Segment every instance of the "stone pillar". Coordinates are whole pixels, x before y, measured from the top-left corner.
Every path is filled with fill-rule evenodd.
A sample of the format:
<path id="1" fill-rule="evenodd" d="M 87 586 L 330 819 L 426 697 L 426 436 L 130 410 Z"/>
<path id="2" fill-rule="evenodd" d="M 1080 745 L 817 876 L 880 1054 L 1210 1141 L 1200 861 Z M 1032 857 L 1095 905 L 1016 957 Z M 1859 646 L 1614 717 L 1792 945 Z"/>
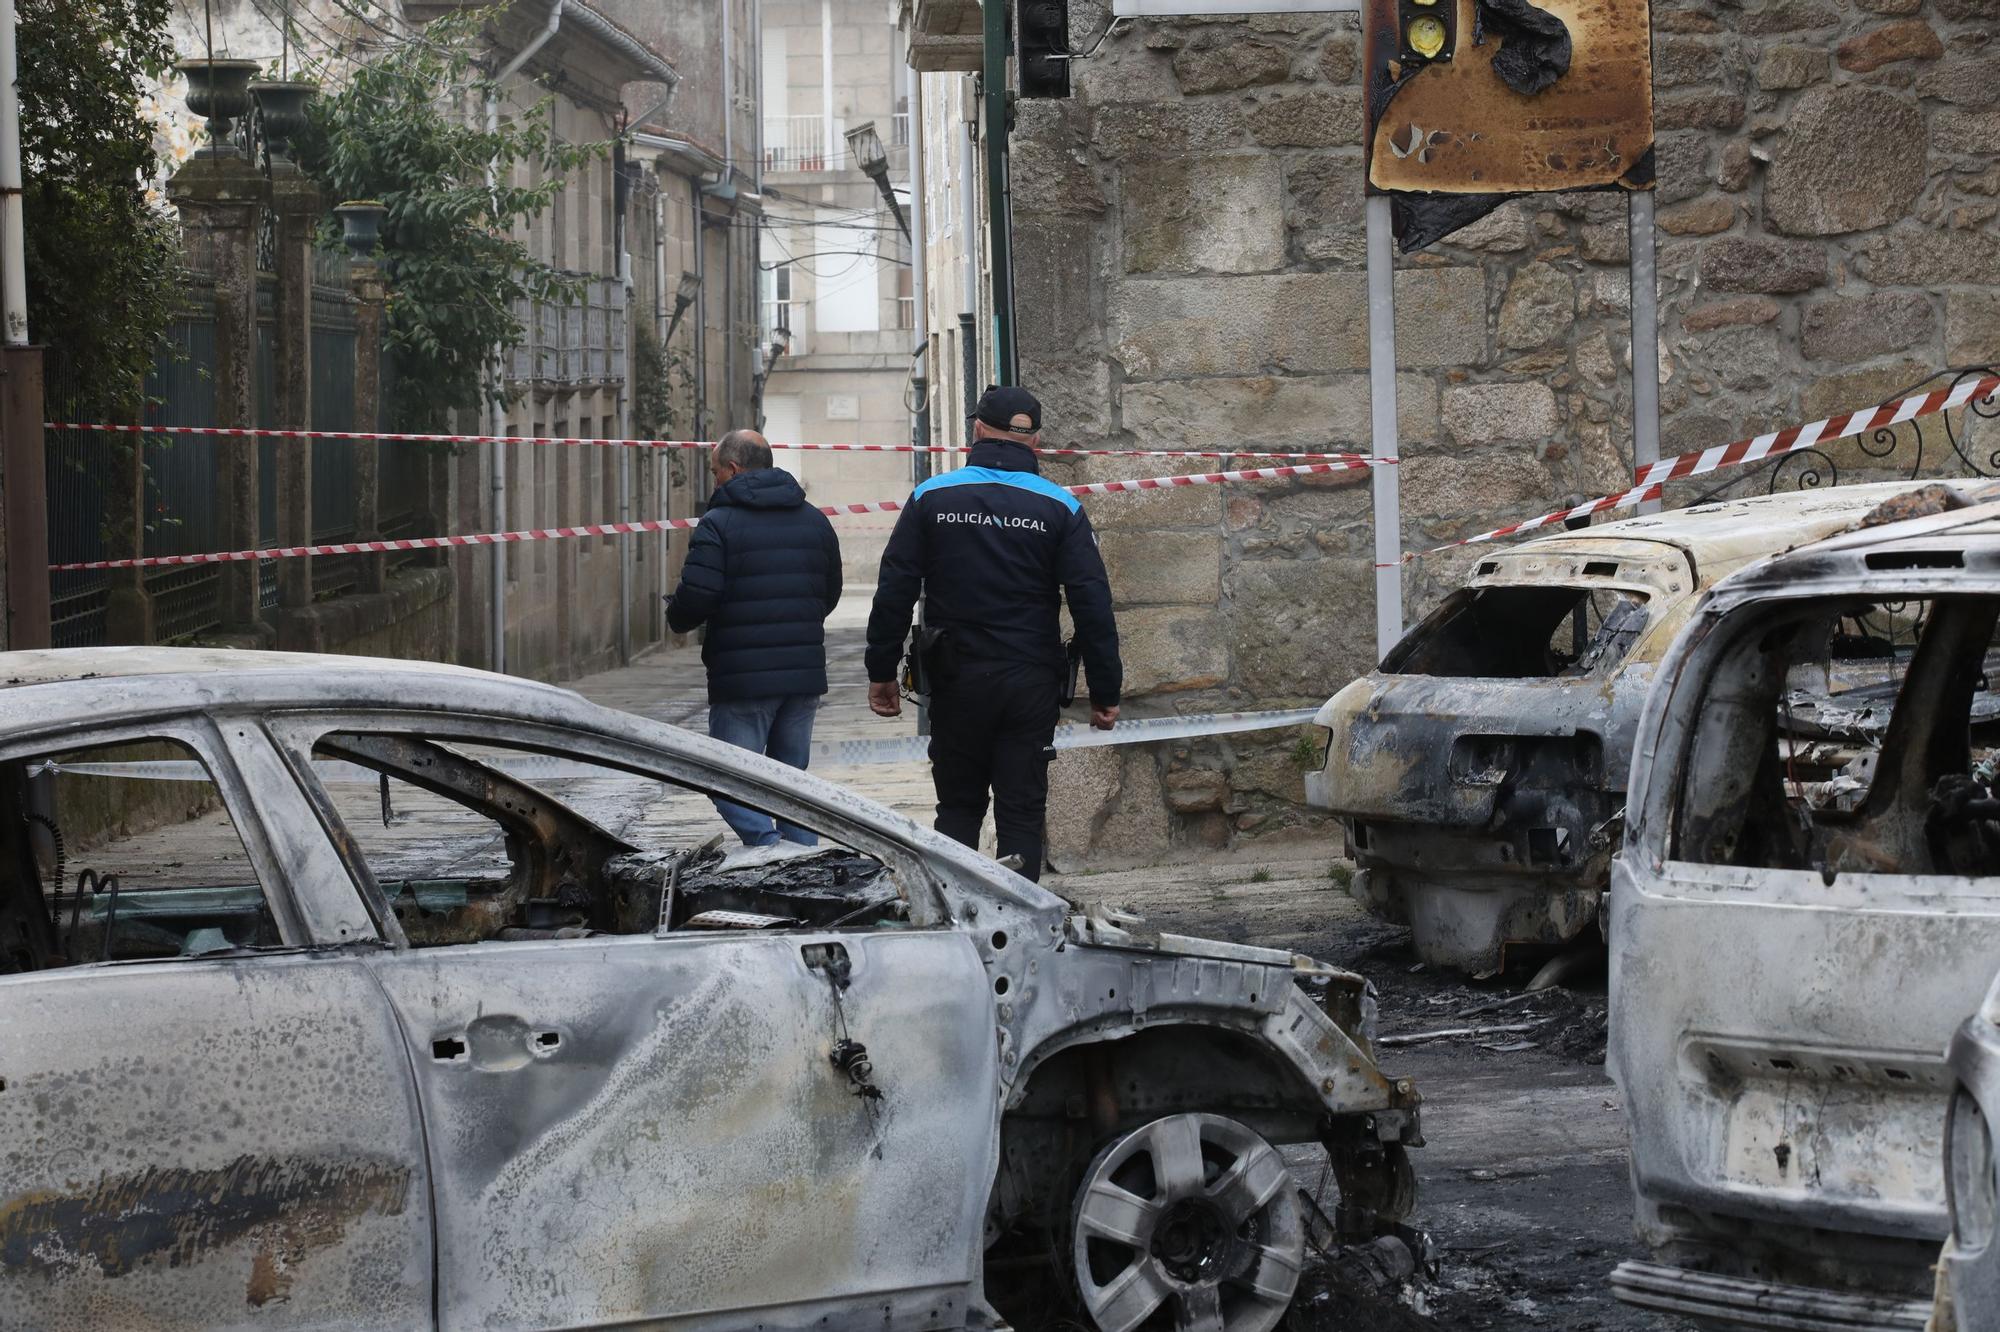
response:
<path id="1" fill-rule="evenodd" d="M 379 421 L 381 352 L 385 289 L 380 269 L 373 260 L 355 260 L 350 273 L 355 302 L 354 311 L 355 338 L 354 343 L 353 416 L 354 428 L 359 431 L 375 430 Z M 381 538 L 379 444 L 371 441 L 354 444 L 357 479 L 357 503 L 356 524 L 359 540 L 372 541 Z M 382 592 L 386 586 L 386 554 L 359 555 L 361 592 Z M 399 443 L 400 448 L 424 447 Z"/>
<path id="2" fill-rule="evenodd" d="M 321 206 L 316 188 L 293 168 L 273 173 L 272 206 L 276 215 L 275 400 L 279 428 L 291 430 L 311 429 L 312 248 Z M 286 546 L 310 545 L 312 540 L 312 441 L 287 439 L 276 451 L 278 544 Z M 281 646 L 289 614 L 310 609 L 313 603 L 312 558 L 300 557 L 278 562 Z"/>
<path id="3" fill-rule="evenodd" d="M 256 232 L 269 189 L 265 178 L 239 154 L 202 154 L 193 158 L 170 179 L 167 192 L 179 210 L 188 251 L 204 257 L 213 275 L 216 359 L 214 370 L 215 426 L 226 428 L 255 427 Z M 254 549 L 259 539 L 258 444 L 253 438 L 217 437 L 217 532 L 223 549 Z M 230 562 L 220 566 L 219 615 L 224 635 L 264 639 L 268 634 L 259 617 L 259 570 L 256 562 Z"/>

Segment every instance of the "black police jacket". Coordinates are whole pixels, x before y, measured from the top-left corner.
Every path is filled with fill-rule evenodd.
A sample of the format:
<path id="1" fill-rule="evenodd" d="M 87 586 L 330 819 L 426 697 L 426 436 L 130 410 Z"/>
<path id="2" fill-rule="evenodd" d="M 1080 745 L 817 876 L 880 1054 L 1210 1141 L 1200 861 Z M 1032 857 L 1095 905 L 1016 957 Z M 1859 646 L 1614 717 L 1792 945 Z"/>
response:
<path id="1" fill-rule="evenodd" d="M 866 668 L 873 683 L 894 680 L 918 594 L 926 597 L 926 624 L 949 632 L 961 667 L 993 662 L 1048 666 L 1056 679 L 1065 662 L 1058 612 L 1065 594 L 1083 655 L 1091 703 L 1109 707 L 1120 701 L 1122 671 L 1108 579 L 1089 520 L 1075 496 L 1039 475 L 1032 450 L 1010 441 L 985 440 L 973 445 L 967 467 L 921 482 L 900 515 L 883 556 L 868 631 Z"/>
<path id="2" fill-rule="evenodd" d="M 679 584 L 668 603 L 667 620 L 672 631 L 686 634 L 706 622 L 709 627 L 702 651 L 712 702 L 827 692 L 823 622 L 838 603 L 843 585 L 838 538 L 826 516 L 807 503 L 804 490 L 788 472 L 770 467 L 740 474 L 718 489 L 691 541 Z"/>

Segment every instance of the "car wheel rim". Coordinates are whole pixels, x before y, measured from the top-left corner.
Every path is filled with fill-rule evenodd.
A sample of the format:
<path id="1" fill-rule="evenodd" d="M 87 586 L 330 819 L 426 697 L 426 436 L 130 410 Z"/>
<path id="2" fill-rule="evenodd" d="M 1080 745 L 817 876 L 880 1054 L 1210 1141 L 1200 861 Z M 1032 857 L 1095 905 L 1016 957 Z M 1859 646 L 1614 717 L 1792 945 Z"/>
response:
<path id="1" fill-rule="evenodd" d="M 1072 1259 L 1083 1304 L 1100 1332 L 1134 1332 L 1142 1328 L 1173 1328 L 1181 1332 L 1268 1332 L 1284 1314 L 1296 1289 L 1303 1260 L 1304 1236 L 1298 1201 L 1284 1160 L 1261 1136 L 1234 1120 L 1201 1113 L 1159 1119 L 1119 1138 L 1101 1152 L 1088 1170 L 1078 1196 L 1072 1236 Z"/>

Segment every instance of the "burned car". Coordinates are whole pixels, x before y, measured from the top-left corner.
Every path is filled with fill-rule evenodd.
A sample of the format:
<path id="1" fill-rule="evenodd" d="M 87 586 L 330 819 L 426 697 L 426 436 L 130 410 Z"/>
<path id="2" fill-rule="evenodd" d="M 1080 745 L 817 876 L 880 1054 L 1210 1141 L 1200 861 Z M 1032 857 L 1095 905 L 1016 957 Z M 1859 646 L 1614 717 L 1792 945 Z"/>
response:
<path id="1" fill-rule="evenodd" d="M 1658 663 L 1706 587 L 1758 558 L 1838 533 L 1889 497 L 1916 489 L 1896 482 L 1706 504 L 1554 535 L 1482 555 L 1466 585 L 1408 632 L 1374 672 L 1353 682 L 1325 704 L 1316 721 L 1331 732 L 1324 770 L 1307 776 L 1307 800 L 1340 816 L 1354 863 L 1351 893 L 1379 917 L 1410 927 L 1415 950 L 1423 960 L 1487 977 L 1503 969 L 1510 949 L 1558 947 L 1593 926 L 1619 837 L 1633 730 Z"/>
<path id="2" fill-rule="evenodd" d="M 2000 943 L 2000 709 L 1987 685 L 2000 669 L 2000 504 L 1965 505 L 1940 488 L 1930 515 L 1867 527 L 1764 562 L 1718 585 L 1665 657 L 1634 739 L 1625 844 L 1613 863 L 1610 899 L 1610 1071 L 1619 1087 L 1629 1130 L 1637 1228 L 1654 1259 L 1623 1264 L 1611 1279 L 1621 1300 L 1719 1323 L 1807 1329 L 1925 1327 L 1947 1224 L 1944 1150 L 1953 1079 L 1945 1045 L 1991 981 Z M 1992 1159 L 1974 1132 L 1979 1116 L 1961 1097 L 1952 1132 L 1961 1224 L 1992 1225 Z"/>
<path id="3" fill-rule="evenodd" d="M 1097 1328 L 1269 1329 L 1285 1311 L 1301 1272 L 1307 1216 L 1277 1144 L 1322 1144 L 1340 1184 L 1339 1224 L 1358 1236 L 1411 1210 L 1419 1097 L 1371 1057 L 1373 1001 L 1362 979 L 1287 953 L 1156 933 L 1111 910 L 1083 908 L 824 780 L 544 685 L 434 664 L 205 650 L 97 649 L 0 655 L 0 868 L 0 1327 L 95 1328 L 954 1328 L 997 1325 L 1009 1297 L 1049 1277 Z M 725 856 L 712 837 L 714 795 L 769 812 L 821 838 L 816 846 Z"/>
<path id="4" fill-rule="evenodd" d="M 2000 1243 L 1995 1242 L 2000 1223 L 2000 1163 L 1996 1161 L 1992 1124 L 2000 1114 L 2000 979 L 1996 979 L 1978 1010 L 1955 1032 L 1946 1057 L 1955 1081 L 1945 1127 L 1944 1172 L 1951 1235 L 1943 1257 L 1932 1332 L 1991 1332 L 2000 1326 Z M 1988 818 L 2000 817 L 2000 802 L 1989 795 Z"/>

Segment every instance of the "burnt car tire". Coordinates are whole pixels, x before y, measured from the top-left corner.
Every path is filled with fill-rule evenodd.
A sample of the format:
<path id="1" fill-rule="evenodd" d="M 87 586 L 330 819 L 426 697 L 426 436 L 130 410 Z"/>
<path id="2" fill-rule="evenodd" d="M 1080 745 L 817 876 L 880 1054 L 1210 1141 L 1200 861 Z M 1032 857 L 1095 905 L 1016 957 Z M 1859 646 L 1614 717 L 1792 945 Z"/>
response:
<path id="1" fill-rule="evenodd" d="M 1303 1265 L 1305 1232 L 1296 1188 L 1282 1156 L 1253 1129 L 1222 1116 L 1190 1113 L 1161 1118 L 1118 1137 L 1097 1154 L 1079 1186 L 1073 1214 L 1069 1257 L 1083 1309 L 1100 1332 L 1132 1332 L 1148 1326 L 1218 1332 L 1270 1332 L 1289 1308 Z"/>

